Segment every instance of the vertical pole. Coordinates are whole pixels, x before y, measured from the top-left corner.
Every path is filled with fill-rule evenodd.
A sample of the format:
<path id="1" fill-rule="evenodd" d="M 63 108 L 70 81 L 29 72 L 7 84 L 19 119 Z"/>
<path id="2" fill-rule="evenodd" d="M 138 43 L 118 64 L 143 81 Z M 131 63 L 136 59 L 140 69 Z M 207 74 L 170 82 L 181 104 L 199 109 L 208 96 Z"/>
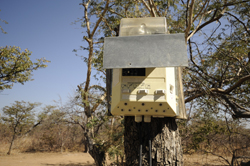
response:
<path id="1" fill-rule="evenodd" d="M 142 122 L 140 122 L 139 125 L 139 138 L 140 142 L 139 151 L 139 166 L 142 166 Z"/>
<path id="2" fill-rule="evenodd" d="M 149 122 L 148 125 L 148 134 L 149 140 L 148 138 L 149 142 L 149 166 L 152 166 L 152 151 L 151 138 L 151 126 Z"/>

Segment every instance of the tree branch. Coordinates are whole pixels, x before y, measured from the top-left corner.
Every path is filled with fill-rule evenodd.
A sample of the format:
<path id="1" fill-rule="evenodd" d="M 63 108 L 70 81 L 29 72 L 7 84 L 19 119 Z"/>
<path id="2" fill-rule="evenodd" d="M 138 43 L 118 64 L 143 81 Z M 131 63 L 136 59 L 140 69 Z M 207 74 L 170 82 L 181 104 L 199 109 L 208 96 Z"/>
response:
<path id="1" fill-rule="evenodd" d="M 208 4 L 209 0 L 206 0 L 204 5 L 203 5 L 202 9 L 199 11 L 199 13 L 195 16 L 195 18 L 193 19 L 193 23 L 199 17 L 199 15 L 201 15 L 201 14 L 204 8 L 205 8 L 205 11 L 207 9 L 208 5 L 206 6 L 206 4 Z M 205 7 L 206 7 L 206 8 Z"/>
<path id="2" fill-rule="evenodd" d="M 125 18 L 125 16 L 121 14 L 116 12 L 110 8 L 108 8 L 108 11 L 119 16 L 123 18 Z"/>
<path id="3" fill-rule="evenodd" d="M 147 8 L 151 15 L 152 16 L 154 17 L 154 13 L 152 11 L 150 7 L 145 1 L 146 0 L 142 0 L 143 5 Z"/>
<path id="4" fill-rule="evenodd" d="M 79 4 L 82 5 L 84 8 L 84 16 L 87 28 L 87 34 L 90 35 L 90 27 L 88 15 L 88 6 L 90 2 L 90 0 L 88 0 L 88 2 L 84 4 L 84 3 Z M 90 36 L 89 37 L 90 39 Z"/>
<path id="5" fill-rule="evenodd" d="M 154 2 L 154 0 L 151 0 L 151 5 L 153 8 L 152 9 L 154 10 L 154 14 L 156 12 L 159 17 L 160 15 L 160 14 Z M 156 13 L 155 16 L 156 18 Z"/>
<path id="6" fill-rule="evenodd" d="M 106 97 L 106 93 L 103 95 L 102 95 L 98 102 L 92 107 L 91 111 L 92 113 L 95 112 L 95 111 L 100 104 L 104 101 Z"/>
<path id="7" fill-rule="evenodd" d="M 96 31 L 96 30 L 98 27 L 103 18 L 109 7 L 109 0 L 106 0 L 106 4 L 104 9 L 101 15 L 96 23 L 94 28 L 91 34 L 91 37 L 93 37 Z"/>
<path id="8" fill-rule="evenodd" d="M 250 118 L 250 112 L 246 111 L 245 112 L 241 111 L 238 109 L 238 105 L 228 99 L 228 97 L 224 95 L 221 95 L 221 96 L 230 107 L 233 111 L 235 113 L 232 115 L 234 119 L 237 118 Z"/>
<path id="9" fill-rule="evenodd" d="M 104 87 L 97 85 L 93 85 L 91 86 L 90 86 L 88 91 L 94 88 L 96 89 L 103 90 L 101 91 L 106 92 L 106 89 Z"/>
<path id="10" fill-rule="evenodd" d="M 233 85 L 227 89 L 225 90 L 218 88 L 213 88 L 209 89 L 210 92 L 214 92 L 222 94 L 228 94 L 234 90 L 238 87 L 242 85 L 245 81 L 250 80 L 250 75 L 246 75 L 248 76 L 245 76 L 240 79 Z M 189 102 L 195 99 L 204 95 L 205 94 L 207 93 L 204 91 L 198 94 L 196 94 L 190 97 L 185 100 L 185 103 Z"/>
<path id="11" fill-rule="evenodd" d="M 224 12 L 227 14 L 233 17 L 239 22 L 242 24 L 246 32 L 250 35 L 249 27 L 248 29 L 245 24 L 243 23 L 245 22 L 243 22 L 234 15 L 228 12 Z"/>
<path id="12" fill-rule="evenodd" d="M 250 1 L 243 1 L 239 2 L 231 3 L 227 3 L 223 5 L 220 6 L 223 8 L 219 15 L 216 17 L 215 17 L 218 11 L 218 9 L 215 10 L 214 14 L 209 21 L 208 21 L 204 23 L 200 26 L 196 26 L 198 27 L 192 32 L 187 35 L 186 34 L 186 39 L 187 39 L 191 38 L 194 34 L 209 24 L 220 19 L 224 14 L 227 7 L 238 4 L 249 2 Z M 188 33 L 190 29 L 190 23 L 189 21 L 188 27 L 186 29 L 185 33 Z M 191 9 L 188 9 L 190 13 L 193 12 L 189 10 Z M 192 6 L 192 1 L 191 4 Z M 190 17 L 190 15 L 188 16 Z M 189 19 L 190 22 L 190 18 Z"/>
<path id="13" fill-rule="evenodd" d="M 186 41 L 187 42 L 189 38 L 190 38 L 188 34 L 192 26 L 193 22 L 192 17 L 193 13 L 194 5 L 195 0 L 191 0 L 191 2 L 190 7 L 186 7 L 188 8 L 187 13 L 188 13 L 187 17 L 187 21 L 186 19 L 187 23 L 187 27 L 185 31 L 185 35 Z M 187 5 L 189 5 L 188 3 Z"/>

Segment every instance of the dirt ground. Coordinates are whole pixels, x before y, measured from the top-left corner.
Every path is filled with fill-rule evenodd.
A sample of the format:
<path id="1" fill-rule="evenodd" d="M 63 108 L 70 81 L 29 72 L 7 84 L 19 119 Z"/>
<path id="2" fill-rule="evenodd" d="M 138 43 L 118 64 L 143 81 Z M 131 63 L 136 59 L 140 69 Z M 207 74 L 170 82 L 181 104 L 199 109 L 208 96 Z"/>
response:
<path id="1" fill-rule="evenodd" d="M 10 155 L 6 155 L 0 156 L 0 166 L 95 166 L 94 161 L 91 156 L 87 153 L 18 153 Z"/>
<path id="2" fill-rule="evenodd" d="M 223 160 L 222 159 L 215 156 L 209 155 L 204 155 L 195 154 L 191 155 L 184 155 L 184 166 L 227 166 L 228 164 Z M 227 160 L 230 161 L 230 157 L 228 157 Z"/>
<path id="3" fill-rule="evenodd" d="M 87 153 L 68 153 L 64 152 L 66 153 L 14 153 L 11 155 L 0 154 L 0 166 L 95 166 L 94 161 L 91 156 Z M 203 155 L 184 155 L 184 160 L 185 166 L 212 166 L 219 165 L 221 166 L 226 164 L 221 162 L 220 163 L 216 157 Z"/>

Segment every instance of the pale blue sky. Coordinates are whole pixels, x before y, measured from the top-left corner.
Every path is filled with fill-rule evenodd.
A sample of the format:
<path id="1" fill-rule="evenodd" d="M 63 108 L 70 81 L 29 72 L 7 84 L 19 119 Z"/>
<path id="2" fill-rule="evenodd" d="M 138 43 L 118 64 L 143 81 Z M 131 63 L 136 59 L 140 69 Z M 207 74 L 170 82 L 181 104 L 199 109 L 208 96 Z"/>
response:
<path id="1" fill-rule="evenodd" d="M 32 53 L 31 58 L 32 60 L 44 57 L 52 62 L 49 63 L 47 68 L 38 70 L 33 72 L 33 77 L 34 81 L 27 82 L 23 85 L 19 84 L 15 84 L 13 88 L 9 90 L 5 90 L 0 93 L 0 109 L 5 106 L 18 101 L 40 102 L 44 104 L 54 104 L 53 100 L 59 100 L 59 96 L 61 97 L 63 102 L 66 102 L 69 95 L 75 91 L 77 85 L 84 81 L 86 73 L 86 69 L 85 64 L 80 57 L 75 56 L 75 53 L 71 50 L 76 49 L 85 44 L 82 40 L 83 34 L 79 24 L 77 25 L 70 24 L 84 15 L 80 5 L 81 0 L 9 0 L 0 0 L 0 18 L 7 21 L 8 25 L 0 22 L 1 25 L 7 33 L 7 34 L 0 33 L 0 46 L 20 46 L 22 50 L 28 48 Z M 80 51 L 79 54 L 83 55 L 85 53 Z"/>

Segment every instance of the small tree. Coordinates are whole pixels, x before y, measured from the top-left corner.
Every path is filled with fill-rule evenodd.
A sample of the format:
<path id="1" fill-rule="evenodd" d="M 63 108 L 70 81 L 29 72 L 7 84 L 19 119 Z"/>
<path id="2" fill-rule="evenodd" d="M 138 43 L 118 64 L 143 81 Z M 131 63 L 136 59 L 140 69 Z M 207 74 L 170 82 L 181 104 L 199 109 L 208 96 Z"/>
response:
<path id="1" fill-rule="evenodd" d="M 60 148 L 60 151 L 63 152 L 64 145 L 67 140 L 68 138 L 69 140 L 70 130 L 71 125 L 70 127 L 66 122 L 65 124 L 65 113 L 58 109 L 54 109 L 50 112 L 51 113 L 45 116 L 47 116 L 46 119 L 41 127 L 42 137 L 41 135 L 41 140 L 43 140 L 44 144 L 48 147 L 50 151 L 55 150 Z"/>
<path id="2" fill-rule="evenodd" d="M 8 151 L 7 154 L 10 155 L 13 144 L 16 137 L 25 133 L 30 130 L 30 127 L 34 125 L 34 108 L 40 104 L 36 103 L 32 103 L 21 101 L 22 102 L 16 101 L 15 102 L 15 103 L 10 106 L 6 106 L 2 109 L 3 113 L 3 117 L 1 117 L 1 118 L 10 128 L 12 132 L 12 137 L 10 146 Z"/>

